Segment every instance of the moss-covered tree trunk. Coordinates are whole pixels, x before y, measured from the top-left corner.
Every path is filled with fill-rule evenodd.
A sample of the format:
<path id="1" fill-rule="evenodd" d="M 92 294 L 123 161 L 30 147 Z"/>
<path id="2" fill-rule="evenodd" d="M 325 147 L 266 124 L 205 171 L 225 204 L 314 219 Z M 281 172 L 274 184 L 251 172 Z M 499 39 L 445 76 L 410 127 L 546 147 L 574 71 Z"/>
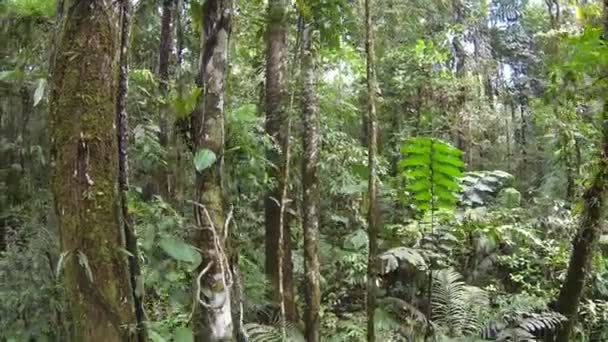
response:
<path id="1" fill-rule="evenodd" d="M 368 144 L 368 167 L 369 171 L 368 188 L 368 200 L 369 204 L 368 219 L 368 239 L 369 243 L 368 254 L 367 277 L 367 341 L 372 342 L 376 341 L 374 319 L 376 304 L 376 276 L 379 272 L 377 265 L 378 246 L 377 241 L 379 218 L 377 192 L 377 154 L 378 126 L 375 101 L 376 84 L 373 27 L 373 23 L 371 9 L 371 4 L 372 0 L 365 0 L 365 14 L 366 22 L 365 26 L 366 34 L 366 40 L 365 47 L 367 58 L 366 62 L 368 107 L 367 114 L 368 136 L 367 140 Z"/>
<path id="2" fill-rule="evenodd" d="M 52 187 L 60 230 L 63 261 L 61 266 L 73 325 L 72 341 L 135 341 L 135 335 L 132 329 L 136 323 L 133 301 L 133 294 L 124 246 L 124 238 L 118 219 L 119 196 L 117 191 L 118 155 L 115 121 L 120 34 L 121 3 L 113 0 L 82 0 L 65 2 L 65 18 L 55 58 L 50 99 L 50 113 L 54 168 Z"/>
<path id="3" fill-rule="evenodd" d="M 605 100 L 601 121 L 603 134 L 600 146 L 601 150 L 597 171 L 591 183 L 583 195 L 583 209 L 581 216 L 579 230 L 573 242 L 573 247 L 566 278 L 559 295 L 557 305 L 557 310 L 569 319 L 558 333 L 556 341 L 561 342 L 571 341 L 571 333 L 578 311 L 579 304 L 585 285 L 586 278 L 590 273 L 591 262 L 594 250 L 602 230 L 602 226 L 605 221 L 608 198 L 608 100 Z M 608 41 L 608 0 L 604 0 L 604 40 Z"/>
<path id="4" fill-rule="evenodd" d="M 306 307 L 305 312 L 305 334 L 307 342 L 317 342 L 321 339 L 319 335 L 320 325 L 320 264 L 318 254 L 319 217 L 319 183 L 317 173 L 317 166 L 319 154 L 319 120 L 315 92 L 315 74 L 312 39 L 313 23 L 309 15 L 303 15 L 304 25 L 301 35 L 301 109 L 303 128 L 302 136 L 303 144 L 302 184 L 303 190 L 303 220 L 304 242 L 305 294 Z"/>
<path id="5" fill-rule="evenodd" d="M 282 197 L 282 190 L 287 180 L 283 179 L 286 165 L 285 160 L 288 139 L 287 128 L 288 121 L 287 104 L 286 70 L 287 66 L 287 6 L 285 0 L 270 0 L 268 6 L 268 20 L 266 36 L 267 43 L 266 50 L 265 119 L 265 131 L 272 138 L 274 146 L 267 151 L 267 156 L 272 165 L 267 166 L 267 173 L 274 181 L 265 198 L 265 271 L 273 287 L 273 300 L 281 303 L 287 320 L 296 321 L 296 311 L 293 292 L 293 276 L 291 258 L 291 236 L 289 222 L 281 219 L 281 204 L 286 202 Z M 281 264 L 282 272 L 278 271 Z M 279 282 L 282 277 L 282 287 Z"/>
<path id="6" fill-rule="evenodd" d="M 197 171 L 195 182 L 195 204 L 194 209 L 198 227 L 194 240 L 195 245 L 203 251 L 203 262 L 198 271 L 199 275 L 195 285 L 195 295 L 199 298 L 194 327 L 196 341 L 203 342 L 234 341 L 231 311 L 230 288 L 233 282 L 225 249 L 226 244 L 225 237 L 226 214 L 224 208 L 224 196 L 222 186 L 222 171 L 224 147 L 224 87 L 227 69 L 228 40 L 231 29 L 232 7 L 232 0 L 206 0 L 203 5 L 203 21 L 199 71 L 199 85 L 202 89 L 192 116 L 192 135 L 195 153 L 203 153 L 216 156 L 215 162 L 208 167 Z"/>

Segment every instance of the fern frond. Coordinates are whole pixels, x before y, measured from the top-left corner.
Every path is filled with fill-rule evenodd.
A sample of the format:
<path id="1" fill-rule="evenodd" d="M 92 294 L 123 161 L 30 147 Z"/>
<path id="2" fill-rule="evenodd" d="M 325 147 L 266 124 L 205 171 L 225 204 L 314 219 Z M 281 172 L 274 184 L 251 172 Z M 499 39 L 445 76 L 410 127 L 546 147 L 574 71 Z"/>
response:
<path id="1" fill-rule="evenodd" d="M 462 276 L 456 271 L 449 269 L 442 270 L 433 272 L 433 279 L 431 300 L 432 314 L 432 318 L 438 325 L 448 329 L 451 335 L 462 335 L 475 334 L 481 331 L 482 323 L 480 319 L 481 313 L 487 306 L 489 301 L 486 292 L 476 287 L 467 285 L 462 280 Z"/>
<path id="2" fill-rule="evenodd" d="M 283 342 L 281 331 L 280 324 L 267 325 L 258 323 L 248 323 L 244 325 L 244 329 L 248 336 L 250 342 Z M 304 338 L 294 323 L 286 322 L 286 332 L 288 341 L 304 341 Z"/>

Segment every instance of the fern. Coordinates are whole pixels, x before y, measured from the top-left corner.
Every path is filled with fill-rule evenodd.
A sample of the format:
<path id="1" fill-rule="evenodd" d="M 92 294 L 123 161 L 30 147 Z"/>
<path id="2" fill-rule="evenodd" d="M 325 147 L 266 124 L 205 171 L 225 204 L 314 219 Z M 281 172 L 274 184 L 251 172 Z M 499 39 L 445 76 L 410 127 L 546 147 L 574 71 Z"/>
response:
<path id="1" fill-rule="evenodd" d="M 566 317 L 559 313 L 551 311 L 544 311 L 539 313 L 529 312 L 521 312 L 517 313 L 513 316 L 505 315 L 502 323 L 491 322 L 486 326 L 481 335 L 487 339 L 494 339 L 497 341 L 534 341 L 558 330 L 562 323 L 566 321 Z"/>
<path id="2" fill-rule="evenodd" d="M 280 313 L 278 308 L 272 305 L 263 304 L 261 305 L 252 305 L 246 308 L 245 313 L 245 319 L 248 323 L 244 324 L 243 328 L 247 336 L 247 341 L 252 342 L 274 342 L 283 341 L 282 337 Z M 285 328 L 286 336 L 288 341 L 305 341 L 296 323 L 287 321 Z"/>
<path id="3" fill-rule="evenodd" d="M 244 329 L 248 337 L 248 341 L 253 342 L 282 342 L 283 340 L 281 332 L 280 323 L 278 322 L 274 324 L 248 323 L 244 325 Z M 295 342 L 300 341 L 304 342 L 304 338 L 294 323 L 286 322 L 286 330 L 287 340 Z"/>
<path id="4" fill-rule="evenodd" d="M 462 176 L 463 163 L 460 159 L 462 151 L 438 139 L 425 137 L 418 137 L 409 140 L 400 148 L 405 157 L 399 164 L 404 170 L 402 175 L 407 181 L 406 190 L 411 193 L 412 203 L 421 214 L 427 211 L 434 211 L 441 208 L 451 209 L 457 204 L 457 194 L 460 188 L 458 179 Z"/>
<path id="5" fill-rule="evenodd" d="M 447 269 L 433 272 L 432 294 L 431 299 L 432 317 L 435 323 L 448 330 L 448 335 L 469 335 L 476 334 L 482 329 L 481 315 L 482 311 L 486 309 L 489 302 L 486 292 L 476 287 L 466 285 L 462 280 L 462 275 L 452 270 Z"/>

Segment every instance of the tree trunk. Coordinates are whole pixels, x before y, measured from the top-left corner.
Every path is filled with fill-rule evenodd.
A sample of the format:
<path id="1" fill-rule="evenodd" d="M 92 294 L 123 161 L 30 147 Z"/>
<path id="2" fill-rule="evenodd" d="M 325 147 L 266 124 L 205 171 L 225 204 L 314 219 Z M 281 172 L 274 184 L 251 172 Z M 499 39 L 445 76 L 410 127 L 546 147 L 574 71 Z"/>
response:
<path id="1" fill-rule="evenodd" d="M 557 342 L 566 342 L 570 340 L 570 336 L 578 311 L 579 303 L 585 286 L 586 276 L 590 273 L 591 261 L 593 257 L 593 252 L 602 231 L 603 221 L 606 213 L 608 198 L 608 100 L 605 100 L 602 116 L 602 133 L 601 151 L 598 171 L 583 196 L 583 210 L 581 214 L 580 228 L 573 242 L 573 247 L 566 278 L 559 295 L 557 305 L 557 310 L 569 319 L 559 331 L 557 337 Z M 608 41 L 608 0 L 604 0 L 604 8 L 605 24 L 604 39 Z"/>
<path id="2" fill-rule="evenodd" d="M 163 148 L 168 149 L 169 135 L 168 101 L 170 56 L 173 48 L 173 25 L 175 6 L 175 0 L 163 0 L 161 19 L 161 32 L 158 59 L 159 94 L 161 101 L 159 104 L 159 143 Z M 170 193 L 169 174 L 166 165 L 160 165 L 157 171 L 157 193 L 167 199 Z"/>
<path id="3" fill-rule="evenodd" d="M 52 188 L 60 230 L 65 290 L 70 305 L 74 341 L 134 341 L 136 320 L 133 302 L 133 292 L 124 247 L 124 239 L 117 215 L 119 199 L 117 189 L 118 165 L 117 132 L 114 126 L 121 27 L 121 3 L 109 0 L 67 1 L 63 29 L 56 54 L 50 97 L 50 114 L 54 169 Z"/>
<path id="4" fill-rule="evenodd" d="M 367 58 L 367 85 L 368 105 L 367 130 L 369 179 L 368 180 L 368 199 L 369 203 L 368 222 L 369 249 L 368 254 L 367 277 L 367 341 L 372 342 L 376 341 L 375 334 L 374 317 L 376 305 L 376 276 L 379 272 L 377 264 L 378 245 L 377 247 L 378 224 L 377 178 L 376 162 L 377 148 L 377 138 L 378 132 L 375 102 L 376 80 L 375 75 L 373 25 L 371 11 L 370 9 L 372 0 L 365 0 L 365 6 L 366 28 L 366 40 L 365 47 Z"/>
<path id="5" fill-rule="evenodd" d="M 196 312 L 194 329 L 196 341 L 205 342 L 234 341 L 231 311 L 230 289 L 232 282 L 229 261 L 225 249 L 226 214 L 224 208 L 224 197 L 222 183 L 222 174 L 224 143 L 224 86 L 227 68 L 228 40 L 231 29 L 232 7 L 232 0 L 205 0 L 202 10 L 203 24 L 201 38 L 201 52 L 199 71 L 199 85 L 202 89 L 192 116 L 192 135 L 195 152 L 206 151 L 213 153 L 217 158 L 215 162 L 207 168 L 196 172 L 195 187 L 194 210 L 198 228 L 194 238 L 194 244 L 203 251 L 203 262 L 198 270 L 199 274 L 195 284 L 195 295 L 199 298 Z"/>
<path id="6" fill-rule="evenodd" d="M 128 62 L 129 40 L 131 21 L 131 11 L 130 0 L 122 0 L 121 29 L 118 84 L 116 106 L 116 118 L 118 153 L 118 186 L 120 197 L 121 216 L 127 251 L 131 254 L 127 257 L 130 276 L 136 319 L 137 337 L 139 342 L 147 342 L 147 336 L 144 324 L 145 316 L 143 302 L 143 295 L 142 291 L 136 289 L 143 289 L 143 280 L 141 277 L 141 271 L 139 263 L 139 253 L 136 236 L 131 215 L 128 209 L 128 204 L 127 193 L 129 189 L 128 166 L 128 156 L 127 152 L 128 144 L 128 123 L 127 102 L 129 67 Z"/>
<path id="7" fill-rule="evenodd" d="M 318 254 L 319 217 L 319 184 L 317 176 L 317 171 L 319 135 L 319 120 L 315 92 L 315 73 L 312 40 L 312 18 L 308 15 L 303 15 L 304 26 L 301 35 L 301 84 L 302 88 L 301 105 L 303 128 L 303 167 L 302 171 L 303 205 L 304 255 L 305 276 L 306 280 L 305 291 L 306 308 L 305 313 L 305 334 L 307 342 L 318 342 L 320 326 L 320 264 Z"/>
<path id="8" fill-rule="evenodd" d="M 289 137 L 287 133 L 287 91 L 285 78 L 287 63 L 287 25 L 286 4 L 284 0 L 270 0 L 268 6 L 267 46 L 266 59 L 265 108 L 266 112 L 265 125 L 266 133 L 272 138 L 274 146 L 267 151 L 267 157 L 271 164 L 267 169 L 267 174 L 275 181 L 265 196 L 265 269 L 273 289 L 273 299 L 284 307 L 285 318 L 292 322 L 296 320 L 296 312 L 293 294 L 293 282 L 291 256 L 291 236 L 289 224 L 281 225 L 280 219 L 281 203 L 286 202 L 282 195 L 282 190 L 288 181 L 283 177 L 286 167 L 285 161 L 287 144 Z M 282 277 L 279 277 L 279 264 L 282 264 Z M 282 278 L 282 292 L 280 288 L 279 278 Z M 281 234 L 284 238 L 278 239 Z"/>
<path id="9" fill-rule="evenodd" d="M 465 152 L 466 156 L 470 156 L 469 143 L 466 136 L 466 127 L 465 127 L 467 119 L 465 118 L 466 112 L 464 106 L 466 102 L 466 88 L 464 84 L 466 51 L 465 52 L 463 38 L 455 38 L 453 40 L 454 55 L 455 59 L 455 73 L 456 77 L 461 84 L 459 86 L 456 99 L 457 122 L 455 126 L 455 142 L 457 147 L 461 150 Z M 454 22 L 459 25 L 464 25 L 464 6 L 460 0 L 453 0 L 452 5 Z"/>

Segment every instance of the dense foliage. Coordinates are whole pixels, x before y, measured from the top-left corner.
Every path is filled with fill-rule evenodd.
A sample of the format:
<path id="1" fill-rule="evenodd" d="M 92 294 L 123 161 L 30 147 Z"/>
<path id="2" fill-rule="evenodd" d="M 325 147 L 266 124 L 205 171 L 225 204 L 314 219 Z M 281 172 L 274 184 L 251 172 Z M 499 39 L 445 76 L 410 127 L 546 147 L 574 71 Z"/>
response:
<path id="1" fill-rule="evenodd" d="M 310 182 L 301 172 L 308 159 L 308 121 L 302 121 L 305 72 L 311 72 L 317 121 L 319 141 L 315 174 L 318 182 L 318 236 L 313 236 L 320 265 L 320 336 L 322 341 L 365 341 L 368 268 L 369 148 L 368 97 L 376 101 L 378 140 L 375 173 L 377 178 L 378 250 L 374 293 L 377 300 L 374 318 L 377 341 L 551 341 L 571 318 L 557 303 L 571 265 L 570 258 L 594 203 L 607 203 L 608 154 L 599 152 L 608 145 L 608 38 L 607 1 L 533 0 L 386 0 L 373 2 L 376 92 L 370 97 L 366 85 L 365 20 L 363 1 L 333 0 L 283 1 L 286 52 L 280 106 L 282 125 L 275 135 L 268 131 L 267 43 L 271 36 L 267 28 L 277 14 L 267 10 L 268 0 L 234 0 L 222 101 L 222 147 L 203 138 L 196 142 L 196 113 L 204 106 L 211 107 L 199 62 L 205 58 L 201 44 L 207 5 L 214 0 L 132 0 L 127 103 L 128 127 L 129 186 L 126 204 L 137 238 L 138 256 L 125 249 L 119 252 L 139 260 L 142 272 L 133 285 L 135 293 L 143 295 L 147 339 L 154 341 L 193 341 L 200 304 L 201 281 L 209 256 L 193 236 L 201 236 L 200 217 L 222 209 L 223 222 L 212 242 L 229 277 L 234 324 L 249 341 L 306 341 L 309 275 L 309 230 L 304 230 Z M 57 191 L 51 187 L 57 152 L 49 130 L 49 115 L 58 43 L 73 0 L 8 0 L 0 3 L 0 39 L 4 47 L 0 59 L 0 341 L 69 341 L 75 325 L 65 284 L 66 266 L 72 257 L 87 271 L 94 287 L 96 275 L 84 257 L 63 249 L 57 212 Z M 570 341 L 608 341 L 608 205 L 603 205 L 591 254 Z M 269 198 L 280 210 L 283 236 L 277 245 L 282 286 L 278 287 L 267 265 L 266 196 L 279 189 L 284 195 Z M 212 173 L 223 196 L 220 202 L 206 196 Z M 312 29 L 308 66 L 303 30 Z M 285 303 L 294 302 L 293 320 Z M 158 57 L 168 50 L 167 61 Z"/>

